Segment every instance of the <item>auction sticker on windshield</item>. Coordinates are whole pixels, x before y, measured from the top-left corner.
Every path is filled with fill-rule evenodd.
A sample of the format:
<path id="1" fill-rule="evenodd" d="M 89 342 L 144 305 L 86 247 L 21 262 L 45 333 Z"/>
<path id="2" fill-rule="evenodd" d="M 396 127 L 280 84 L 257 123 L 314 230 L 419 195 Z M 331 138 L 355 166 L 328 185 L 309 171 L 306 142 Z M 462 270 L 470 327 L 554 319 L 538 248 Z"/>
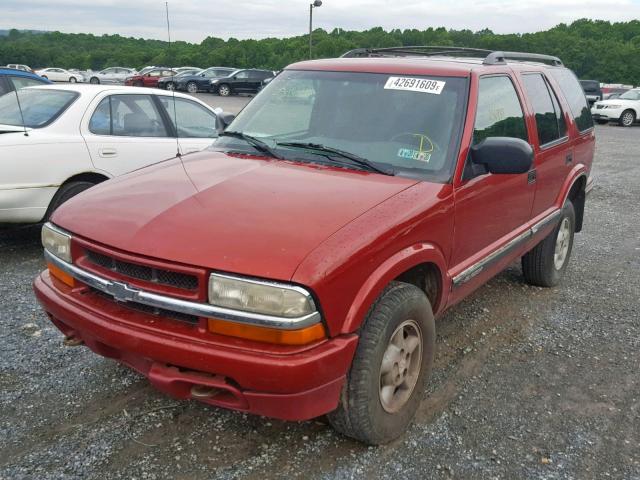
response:
<path id="1" fill-rule="evenodd" d="M 401 90 L 435 94 L 440 94 L 444 88 L 446 82 L 421 78 L 403 77 L 389 77 L 383 89 Z"/>

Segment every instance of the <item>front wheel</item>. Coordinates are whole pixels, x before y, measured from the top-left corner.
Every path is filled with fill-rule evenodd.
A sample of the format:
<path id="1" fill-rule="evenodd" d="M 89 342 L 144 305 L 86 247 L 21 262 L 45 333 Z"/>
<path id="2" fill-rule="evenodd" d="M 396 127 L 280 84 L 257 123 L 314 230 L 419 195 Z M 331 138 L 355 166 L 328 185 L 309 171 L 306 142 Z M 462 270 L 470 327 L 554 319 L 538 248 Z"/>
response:
<path id="1" fill-rule="evenodd" d="M 223 84 L 218 87 L 218 94 L 221 96 L 226 97 L 230 95 L 231 94 L 231 90 L 229 86 L 227 84 Z"/>
<path id="2" fill-rule="evenodd" d="M 98 78 L 96 77 L 92 77 L 90 80 L 90 84 L 100 84 L 100 82 Z"/>
<path id="3" fill-rule="evenodd" d="M 166 85 L 166 90 L 170 91 L 174 91 L 176 89 L 175 86 L 174 82 L 168 82 Z"/>
<path id="4" fill-rule="evenodd" d="M 529 284 L 544 287 L 552 287 L 559 284 L 568 265 L 573 246 L 575 227 L 575 212 L 572 202 L 567 200 L 562 210 L 559 222 L 549 235 L 542 240 L 538 245 L 522 257 L 522 268 L 525 279 Z"/>
<path id="5" fill-rule="evenodd" d="M 337 409 L 328 415 L 329 422 L 339 432 L 369 444 L 381 444 L 390 442 L 404 433 L 412 421 L 422 398 L 424 387 L 432 368 L 435 346 L 435 324 L 431 306 L 424 292 L 413 285 L 401 282 L 392 282 L 381 294 L 371 308 L 361 330 L 359 343 Z"/>
<path id="6" fill-rule="evenodd" d="M 133 83 L 133 86 L 139 87 L 143 87 L 144 85 L 142 81 L 137 81 Z"/>
<path id="7" fill-rule="evenodd" d="M 619 124 L 624 127 L 630 127 L 634 124 L 636 120 L 636 116 L 634 111 L 632 110 L 625 110 L 622 114 L 619 120 Z"/>
<path id="8" fill-rule="evenodd" d="M 74 77 L 70 77 L 69 79 L 69 83 L 76 83 L 77 81 L 78 80 Z"/>

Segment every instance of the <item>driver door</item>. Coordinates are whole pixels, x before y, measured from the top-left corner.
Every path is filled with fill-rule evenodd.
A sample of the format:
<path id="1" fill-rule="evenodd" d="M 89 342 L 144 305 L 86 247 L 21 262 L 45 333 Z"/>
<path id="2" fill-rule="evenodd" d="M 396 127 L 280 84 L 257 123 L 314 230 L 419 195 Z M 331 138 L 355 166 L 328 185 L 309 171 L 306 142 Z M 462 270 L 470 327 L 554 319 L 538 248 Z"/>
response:
<path id="1" fill-rule="evenodd" d="M 169 136 L 169 130 L 162 117 L 159 107 L 154 100 L 154 96 L 149 94 L 117 94 L 107 96 L 96 102 L 89 108 L 83 120 L 82 133 L 95 167 L 116 176 L 175 156 L 177 151 L 176 140 Z"/>
<path id="2" fill-rule="evenodd" d="M 489 263 L 490 255 L 496 255 L 524 231 L 531 216 L 535 191 L 535 183 L 531 182 L 528 173 L 516 174 L 495 174 L 473 171 L 469 157 L 460 183 L 455 188 L 455 223 L 454 246 L 450 263 L 454 286 L 452 297 L 454 302 L 462 298 L 493 275 L 500 266 L 495 262 Z M 479 77 L 476 117 L 472 143 L 476 144 L 488 137 L 514 137 L 530 142 L 522 101 L 511 78 L 505 74 Z M 471 270 L 474 274 L 469 280 L 459 276 L 457 284 L 456 277 Z"/>

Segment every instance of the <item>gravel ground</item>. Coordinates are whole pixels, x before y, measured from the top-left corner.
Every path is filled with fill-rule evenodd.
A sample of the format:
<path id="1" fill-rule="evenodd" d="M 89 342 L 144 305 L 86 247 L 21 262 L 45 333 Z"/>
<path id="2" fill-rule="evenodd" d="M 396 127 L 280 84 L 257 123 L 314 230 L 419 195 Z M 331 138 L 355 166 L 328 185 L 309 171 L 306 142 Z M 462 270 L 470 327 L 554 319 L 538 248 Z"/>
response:
<path id="1" fill-rule="evenodd" d="M 0 433 L 0 479 L 36 479 L 107 478 L 111 479 L 300 478 L 433 478 L 640 479 L 640 213 L 640 128 L 597 127 L 598 145 L 594 170 L 598 183 L 588 200 L 584 232 L 577 236 L 565 284 L 551 290 L 525 285 L 516 263 L 439 320 L 435 371 L 414 425 L 403 439 L 383 447 L 367 447 L 335 434 L 323 420 L 299 423 L 288 423 L 221 410 L 190 401 L 175 401 L 154 391 L 143 378 L 112 361 L 100 358 L 85 348 L 62 347 L 62 337 L 40 311 L 31 290 L 31 279 L 44 267 L 36 226 L 0 231 Z"/>

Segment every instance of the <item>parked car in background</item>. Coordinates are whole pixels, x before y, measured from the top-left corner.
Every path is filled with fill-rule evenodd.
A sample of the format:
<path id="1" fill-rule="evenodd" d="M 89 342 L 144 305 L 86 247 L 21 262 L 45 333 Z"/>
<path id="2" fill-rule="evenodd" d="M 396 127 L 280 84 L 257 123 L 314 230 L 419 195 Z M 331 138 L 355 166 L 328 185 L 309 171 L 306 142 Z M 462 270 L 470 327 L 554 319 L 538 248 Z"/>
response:
<path id="1" fill-rule="evenodd" d="M 603 99 L 603 93 L 600 86 L 600 82 L 596 80 L 579 80 L 582 87 L 588 102 L 590 106 L 595 102 Z"/>
<path id="2" fill-rule="evenodd" d="M 34 73 L 34 72 L 29 66 L 22 64 L 7 64 L 6 67 L 8 68 L 25 71 L 27 72 Z"/>
<path id="3" fill-rule="evenodd" d="M 222 96 L 226 96 L 244 93 L 257 93 L 262 87 L 264 81 L 275 76 L 275 72 L 266 70 L 252 69 L 245 69 L 241 70 L 236 70 L 225 77 L 211 80 L 210 84 L 210 89 L 212 93 L 216 93 Z"/>
<path id="4" fill-rule="evenodd" d="M 59 68 L 55 68 L 51 67 L 38 70 L 35 73 L 54 82 L 61 82 L 78 83 L 86 81 L 84 77 L 80 72 L 72 72 L 68 70 Z"/>
<path id="5" fill-rule="evenodd" d="M 243 110 L 208 150 L 141 170 L 89 190 L 56 211 L 42 232 L 48 269 L 34 281 L 34 290 L 48 317 L 73 345 L 84 344 L 96 353 L 122 362 L 150 378 L 154 386 L 176 397 L 286 420 L 305 420 L 324 415 L 336 430 L 370 444 L 390 442 L 405 432 L 426 394 L 436 351 L 436 319 L 514 262 L 521 260 L 524 282 L 541 287 L 557 286 L 567 274 L 575 284 L 582 268 L 569 269 L 575 233 L 582 228 L 595 145 L 595 131 L 584 94 L 575 75 L 556 57 L 510 52 L 450 59 L 426 57 L 407 58 L 410 47 L 366 50 L 373 58 L 325 59 L 291 65 Z M 526 303 L 543 301 L 536 293 Z M 83 375 L 81 368 L 67 375 Z"/>
<path id="6" fill-rule="evenodd" d="M 211 84 L 211 80 L 217 78 L 225 77 L 236 69 L 225 67 L 210 67 L 197 74 L 181 77 L 177 82 L 176 86 L 177 90 L 186 91 L 193 94 L 199 91 L 210 91 Z"/>
<path id="7" fill-rule="evenodd" d="M 152 70 L 160 68 L 168 68 L 166 67 L 150 66 L 146 66 L 136 72 L 141 75 L 142 75 Z"/>
<path id="8" fill-rule="evenodd" d="M 184 70 L 178 73 L 174 76 L 163 77 L 159 79 L 157 86 L 158 88 L 168 90 L 176 90 L 176 84 L 181 78 L 185 78 L 188 76 L 196 75 L 203 71 L 200 69 L 193 69 L 191 70 Z"/>
<path id="9" fill-rule="evenodd" d="M 90 84 L 116 84 L 120 85 L 124 84 L 126 78 L 134 75 L 137 73 L 134 69 L 122 67 L 111 67 L 100 71 L 88 73 L 86 78 L 88 78 Z"/>
<path id="10" fill-rule="evenodd" d="M 172 70 L 164 68 L 158 68 L 149 71 L 143 74 L 135 74 L 126 78 L 124 83 L 126 86 L 149 87 L 157 87 L 159 79 L 166 77 L 172 77 L 176 75 L 176 72 Z"/>
<path id="11" fill-rule="evenodd" d="M 598 124 L 606 124 L 613 121 L 624 127 L 629 127 L 640 120 L 640 88 L 628 90 L 617 98 L 599 101 L 595 103 L 591 109 L 592 116 Z"/>
<path id="12" fill-rule="evenodd" d="M 0 97 L 6 93 L 30 86 L 42 85 L 51 83 L 49 80 L 30 72 L 26 71 L 0 67 Z"/>
<path id="13" fill-rule="evenodd" d="M 214 109 L 191 96 L 160 91 L 118 86 L 74 85 L 49 85 L 37 87 L 29 87 L 19 91 L 22 116 L 13 92 L 0 96 L 0 162 L 2 170 L 0 177 L 0 223 L 34 223 L 47 218 L 61 204 L 78 193 L 107 179 L 175 156 L 178 149 L 183 154 L 200 150 L 211 144 L 221 126 Z M 28 132 L 28 137 L 23 134 L 23 118 Z"/>

